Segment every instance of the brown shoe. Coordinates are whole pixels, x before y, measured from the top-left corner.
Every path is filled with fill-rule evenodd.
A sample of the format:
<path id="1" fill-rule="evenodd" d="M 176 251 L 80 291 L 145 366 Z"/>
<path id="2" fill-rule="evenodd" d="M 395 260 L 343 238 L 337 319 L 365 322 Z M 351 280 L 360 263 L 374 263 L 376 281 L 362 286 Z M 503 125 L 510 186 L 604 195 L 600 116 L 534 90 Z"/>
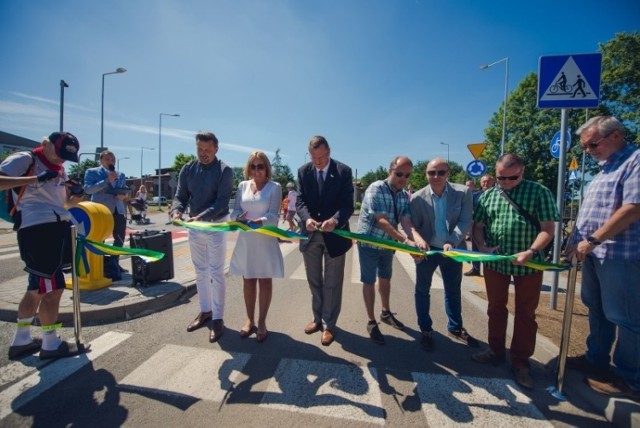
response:
<path id="1" fill-rule="evenodd" d="M 199 313 L 196 317 L 187 327 L 187 331 L 190 332 L 194 331 L 202 327 L 206 324 L 207 321 L 211 320 L 212 316 L 212 312 L 207 312 L 205 313 Z"/>
<path id="2" fill-rule="evenodd" d="M 217 342 L 223 334 L 224 332 L 224 323 L 222 319 L 215 319 L 217 320 L 213 320 L 213 326 L 210 332 L 209 340 L 212 344 L 213 343 Z"/>
<path id="3" fill-rule="evenodd" d="M 324 346 L 329 346 L 334 340 L 334 335 L 332 331 L 326 328 L 323 332 L 321 339 L 321 344 Z"/>
<path id="4" fill-rule="evenodd" d="M 620 378 L 608 381 L 604 381 L 592 378 L 585 378 L 585 381 L 589 387 L 595 391 L 612 397 L 629 399 L 640 403 L 640 392 L 632 389 Z"/>
<path id="5" fill-rule="evenodd" d="M 528 389 L 534 389 L 534 382 L 531 376 L 530 377 L 530 372 L 529 368 L 525 367 L 513 367 L 512 370 L 516 383 L 522 387 Z"/>
<path id="6" fill-rule="evenodd" d="M 312 334 L 314 333 L 322 330 L 322 324 L 318 322 L 312 321 L 305 326 L 304 332 L 307 334 Z"/>

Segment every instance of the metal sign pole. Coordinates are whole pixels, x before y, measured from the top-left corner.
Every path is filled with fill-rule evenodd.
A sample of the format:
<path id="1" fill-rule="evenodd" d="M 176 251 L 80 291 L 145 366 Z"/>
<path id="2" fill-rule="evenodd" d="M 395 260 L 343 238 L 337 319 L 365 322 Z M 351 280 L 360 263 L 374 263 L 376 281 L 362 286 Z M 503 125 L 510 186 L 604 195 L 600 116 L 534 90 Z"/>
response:
<path id="1" fill-rule="evenodd" d="M 72 282 L 73 304 L 73 311 L 74 333 L 76 344 L 80 345 L 82 343 L 81 338 L 81 324 L 80 301 L 80 294 L 79 283 L 76 270 L 76 260 L 75 256 L 77 245 L 77 231 L 76 226 L 72 225 L 71 228 L 71 240 L 72 262 Z"/>
<path id="2" fill-rule="evenodd" d="M 566 362 L 566 358 L 568 353 L 572 317 L 575 295 L 575 289 L 577 277 L 578 262 L 574 253 L 571 262 L 571 268 L 568 279 L 562 330 L 560 347 L 557 366 L 557 376 L 555 386 L 548 387 L 547 391 L 556 398 L 561 401 L 565 401 L 566 397 L 562 391 L 563 387 Z"/>

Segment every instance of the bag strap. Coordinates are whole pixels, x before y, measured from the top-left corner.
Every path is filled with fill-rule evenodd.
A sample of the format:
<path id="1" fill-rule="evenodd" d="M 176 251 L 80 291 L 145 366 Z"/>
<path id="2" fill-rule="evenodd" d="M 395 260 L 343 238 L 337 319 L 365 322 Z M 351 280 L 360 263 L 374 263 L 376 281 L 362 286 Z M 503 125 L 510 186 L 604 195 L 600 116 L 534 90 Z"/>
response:
<path id="1" fill-rule="evenodd" d="M 540 233 L 541 227 L 540 221 L 531 215 L 528 211 L 524 210 L 521 206 L 511 199 L 502 187 L 497 186 L 497 190 L 499 194 L 505 198 L 512 206 L 515 210 L 532 224 L 536 229 Z"/>
<path id="2" fill-rule="evenodd" d="M 16 199 L 12 208 L 9 213 L 12 217 L 14 215 L 17 209 L 19 201 L 20 201 L 25 191 L 27 186 L 25 185 L 21 186 Z M 21 176 L 28 176 L 32 175 L 33 172 L 35 167 L 35 158 L 33 152 L 29 152 L 30 155 L 32 159 L 32 161 L 29 168 L 26 173 Z M 11 192 L 11 190 L 8 191 Z M 10 193 L 7 194 L 10 195 Z"/>

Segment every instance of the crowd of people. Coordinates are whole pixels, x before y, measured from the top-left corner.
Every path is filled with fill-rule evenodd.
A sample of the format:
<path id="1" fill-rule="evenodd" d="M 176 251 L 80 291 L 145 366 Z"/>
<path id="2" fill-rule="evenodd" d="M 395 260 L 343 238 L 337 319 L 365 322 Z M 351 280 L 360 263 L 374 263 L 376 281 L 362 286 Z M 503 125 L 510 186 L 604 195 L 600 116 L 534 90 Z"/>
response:
<path id="1" fill-rule="evenodd" d="M 471 238 L 474 251 L 516 256 L 512 261 L 485 261 L 483 274 L 488 300 L 488 348 L 471 355 L 477 364 L 503 364 L 507 359 L 507 348 L 515 381 L 524 388 L 534 388 L 529 361 L 535 350 L 537 326 L 535 313 L 541 293 L 543 272 L 524 265 L 530 260 L 543 261 L 542 251 L 554 238 L 555 223 L 561 219 L 550 189 L 525 178 L 525 160 L 514 152 L 501 155 L 495 165 L 496 177 L 482 176 L 480 191 L 473 186 L 450 183 L 450 165 L 444 158 L 431 159 L 424 171 L 428 184 L 418 191 L 407 185 L 414 163 L 404 155 L 391 160 L 387 178 L 373 182 L 365 191 L 357 224 L 357 233 L 398 242 L 424 250 L 451 251 L 468 247 L 464 238 Z M 329 231 L 349 231 L 349 221 L 354 211 L 352 169 L 331 157 L 329 142 L 322 136 L 313 136 L 307 145 L 311 161 L 297 169 L 297 186 L 288 182 L 284 202 L 281 186 L 273 180 L 271 165 L 264 152 L 252 152 L 246 162 L 231 213 L 229 206 L 233 185 L 233 170 L 218 158 L 218 139 L 211 131 L 196 134 L 197 158 L 182 168 L 170 213 L 171 219 L 217 223 L 232 220 L 256 226 L 278 224 L 281 208 L 287 207 L 283 219 L 305 238 L 299 241 L 311 297 L 311 320 L 303 327 L 306 334 L 321 332 L 320 343 L 327 347 L 335 340 L 341 307 L 346 254 L 352 247 L 352 242 Z M 588 374 L 587 383 L 595 390 L 612 396 L 640 398 L 640 327 L 638 281 L 640 271 L 640 152 L 634 144 L 624 142 L 624 127 L 615 117 L 599 116 L 588 120 L 578 131 L 582 148 L 598 162 L 601 170 L 588 188 L 568 251 L 583 263 L 582 298 L 589 309 L 590 332 L 584 355 L 568 358 L 568 365 Z M 18 234 L 21 254 L 29 273 L 28 291 L 19 306 L 17 332 L 8 354 L 13 358 L 40 350 L 40 358 L 58 358 L 82 352 L 55 335 L 57 310 L 64 282 L 61 270 L 67 259 L 69 213 L 64 208 L 68 195 L 62 162 L 76 161 L 80 143 L 69 133 L 53 133 L 31 156 L 23 153 L 11 156 L 0 165 L 0 185 L 4 188 L 24 186 L 24 196 L 16 203 L 23 213 L 23 223 Z M 284 277 L 284 261 L 276 238 L 259 234 L 240 234 L 232 255 L 229 272 L 242 277 L 247 320 L 239 330 L 242 339 L 254 335 L 258 343 L 268 338 L 267 317 L 272 296 L 273 278 Z M 476 349 L 481 345 L 464 326 L 461 301 L 462 264 L 438 253 L 430 256 L 414 256 L 416 275 L 414 298 L 421 345 L 427 351 L 435 350 L 430 295 L 433 273 L 439 268 L 443 281 L 448 337 Z M 210 325 L 209 342 L 216 342 L 224 335 L 226 233 L 189 228 L 189 243 L 195 271 L 200 311 L 186 328 L 191 332 Z M 372 341 L 383 346 L 385 341 L 377 320 L 399 330 L 406 328 L 390 307 L 394 251 L 358 241 L 357 246 L 367 331 Z M 124 178 L 112 168 L 116 158 L 108 150 L 100 156 L 101 166 L 87 171 L 84 190 L 96 201 L 104 204 L 113 212 L 115 245 L 122 245 L 124 208 L 120 191 Z M 511 345 L 506 344 L 509 286 L 514 282 L 515 314 Z M 62 245 L 56 251 L 43 252 L 33 241 L 43 233 Z M 43 326 L 43 341 L 32 339 L 29 329 L 38 308 Z M 376 282 L 380 301 L 379 318 L 375 318 Z M 479 263 L 463 275 L 481 275 Z"/>

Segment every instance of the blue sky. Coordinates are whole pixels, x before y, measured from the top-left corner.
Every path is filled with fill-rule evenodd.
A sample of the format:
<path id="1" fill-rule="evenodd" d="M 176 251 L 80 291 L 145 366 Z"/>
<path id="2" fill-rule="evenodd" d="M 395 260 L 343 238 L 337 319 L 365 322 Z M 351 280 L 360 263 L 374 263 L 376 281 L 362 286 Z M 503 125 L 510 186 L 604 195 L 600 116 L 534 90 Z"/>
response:
<path id="1" fill-rule="evenodd" d="M 262 150 L 272 158 L 277 148 L 293 172 L 307 160 L 306 149 L 310 136 L 325 135 L 332 148 L 332 156 L 350 165 L 359 176 L 389 162 L 395 155 L 407 155 L 415 161 L 447 156 L 447 142 L 451 159 L 464 165 L 473 160 L 465 145 L 482 141 L 490 117 L 504 99 L 505 62 L 483 71 L 478 67 L 509 57 L 509 91 L 530 72 L 537 72 L 539 56 L 596 52 L 599 43 L 612 39 L 616 33 L 640 30 L 640 2 L 633 0 L 536 1 L 334 0 L 318 1 L 296 0 L 135 0 L 75 1 L 0 0 L 0 130 L 37 140 L 59 128 L 60 79 L 70 84 L 65 91 L 64 128 L 78 136 L 83 152 L 91 152 L 100 145 L 101 75 L 124 66 L 128 72 L 105 76 L 104 142 L 120 159 L 120 169 L 128 175 L 139 176 L 142 146 L 156 149 L 144 151 L 143 173 L 151 173 L 158 167 L 159 113 L 177 113 L 180 117 L 162 117 L 162 167 L 171 166 L 176 153 L 195 153 L 194 133 L 199 130 L 212 130 L 220 139 L 219 157 L 229 165 L 242 166 L 251 150 Z"/>

